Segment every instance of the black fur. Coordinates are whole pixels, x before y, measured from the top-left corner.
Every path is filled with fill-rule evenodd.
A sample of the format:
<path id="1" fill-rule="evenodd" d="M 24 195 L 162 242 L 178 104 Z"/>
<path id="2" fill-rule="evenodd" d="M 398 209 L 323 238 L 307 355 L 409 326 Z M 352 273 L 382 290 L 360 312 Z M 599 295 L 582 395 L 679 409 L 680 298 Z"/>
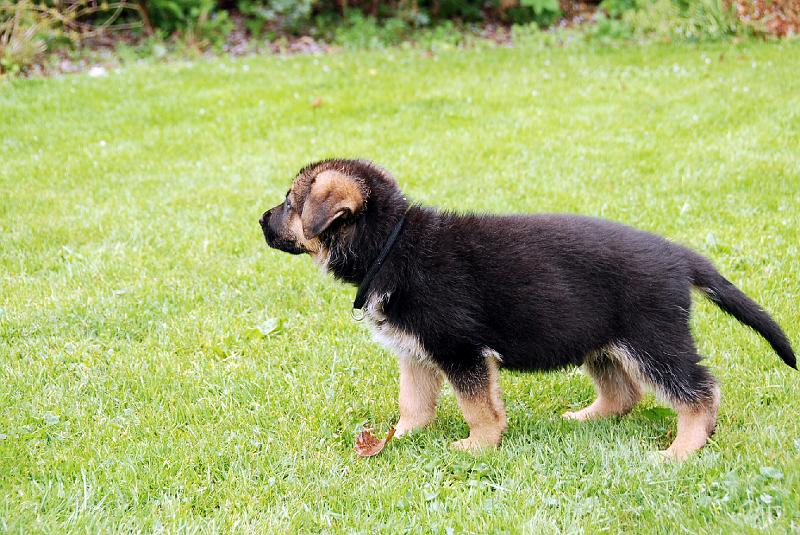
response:
<path id="1" fill-rule="evenodd" d="M 606 220 L 570 215 L 461 215 L 413 205 L 406 215 L 405 226 L 370 288 L 370 295 L 390 295 L 383 308 L 387 323 L 414 335 L 456 388 L 468 388 L 486 378 L 484 348 L 499 352 L 504 368 L 523 370 L 551 370 L 584 363 L 588 355 L 601 355 L 612 345 L 623 348 L 637 361 L 641 377 L 673 402 L 692 404 L 710 400 L 715 382 L 700 362 L 689 328 L 690 292 L 693 285 L 726 311 L 761 334 L 789 366 L 796 367 L 795 356 L 784 333 L 765 311 L 720 275 L 704 257 L 664 238 Z M 367 201 L 363 211 L 330 227 L 319 237 L 330 250 L 328 268 L 337 278 L 355 285 L 359 284 L 408 204 L 393 179 L 382 169 L 365 161 L 329 160 L 303 169 L 334 168 L 359 177 L 365 186 Z"/>

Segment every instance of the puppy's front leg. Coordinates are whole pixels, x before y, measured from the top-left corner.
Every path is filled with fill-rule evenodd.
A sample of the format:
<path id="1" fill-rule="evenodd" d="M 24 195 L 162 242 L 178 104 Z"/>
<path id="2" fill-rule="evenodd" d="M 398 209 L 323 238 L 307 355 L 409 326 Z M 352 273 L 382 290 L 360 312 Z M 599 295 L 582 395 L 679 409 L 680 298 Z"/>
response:
<path id="1" fill-rule="evenodd" d="M 501 437 L 507 426 L 506 416 L 499 385 L 498 368 L 497 361 L 492 357 L 486 357 L 483 361 L 467 370 L 461 370 L 456 374 L 449 374 L 448 378 L 453 386 L 460 407 L 463 415 L 470 428 L 470 433 L 468 438 L 453 442 L 451 446 L 455 448 L 470 451 L 475 451 L 485 448 L 499 445 Z"/>
<path id="2" fill-rule="evenodd" d="M 399 397 L 400 419 L 396 427 L 396 435 L 400 436 L 412 430 L 427 425 L 434 418 L 443 375 L 433 364 L 426 364 L 415 361 L 411 358 L 400 357 L 400 390 Z"/>

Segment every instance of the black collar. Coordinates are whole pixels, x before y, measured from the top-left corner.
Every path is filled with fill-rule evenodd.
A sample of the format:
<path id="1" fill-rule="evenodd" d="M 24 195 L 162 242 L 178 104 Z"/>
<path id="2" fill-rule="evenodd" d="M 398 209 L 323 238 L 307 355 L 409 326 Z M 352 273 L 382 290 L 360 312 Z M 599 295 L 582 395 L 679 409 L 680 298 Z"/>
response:
<path id="1" fill-rule="evenodd" d="M 403 227 L 408 209 L 403 214 L 389 236 L 378 256 L 371 266 L 358 288 L 353 305 L 353 310 L 361 310 L 365 305 L 369 289 L 373 280 L 378 273 L 396 241 Z"/>

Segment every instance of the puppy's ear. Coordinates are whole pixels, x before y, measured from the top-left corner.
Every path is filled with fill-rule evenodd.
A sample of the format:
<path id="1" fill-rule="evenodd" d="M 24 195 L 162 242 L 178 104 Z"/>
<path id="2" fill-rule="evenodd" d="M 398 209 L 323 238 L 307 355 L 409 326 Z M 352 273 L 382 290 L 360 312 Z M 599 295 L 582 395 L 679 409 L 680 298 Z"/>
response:
<path id="1" fill-rule="evenodd" d="M 317 175 L 303 206 L 301 217 L 304 237 L 309 240 L 317 236 L 331 225 L 337 218 L 358 213 L 364 205 L 364 195 L 360 186 L 353 178 L 337 171 L 327 170 Z"/>

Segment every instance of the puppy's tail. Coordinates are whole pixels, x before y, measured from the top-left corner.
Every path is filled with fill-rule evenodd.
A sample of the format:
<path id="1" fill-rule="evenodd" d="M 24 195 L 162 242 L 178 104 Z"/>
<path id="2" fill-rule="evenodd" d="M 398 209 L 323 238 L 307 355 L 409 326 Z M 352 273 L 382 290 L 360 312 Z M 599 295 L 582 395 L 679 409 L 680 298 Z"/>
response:
<path id="1" fill-rule="evenodd" d="M 752 328 L 768 341 L 774 350 L 786 364 L 797 370 L 796 358 L 788 338 L 778 324 L 754 301 L 721 275 L 707 259 L 690 250 L 689 260 L 692 272 L 692 284 L 714 303 L 742 323 Z"/>

